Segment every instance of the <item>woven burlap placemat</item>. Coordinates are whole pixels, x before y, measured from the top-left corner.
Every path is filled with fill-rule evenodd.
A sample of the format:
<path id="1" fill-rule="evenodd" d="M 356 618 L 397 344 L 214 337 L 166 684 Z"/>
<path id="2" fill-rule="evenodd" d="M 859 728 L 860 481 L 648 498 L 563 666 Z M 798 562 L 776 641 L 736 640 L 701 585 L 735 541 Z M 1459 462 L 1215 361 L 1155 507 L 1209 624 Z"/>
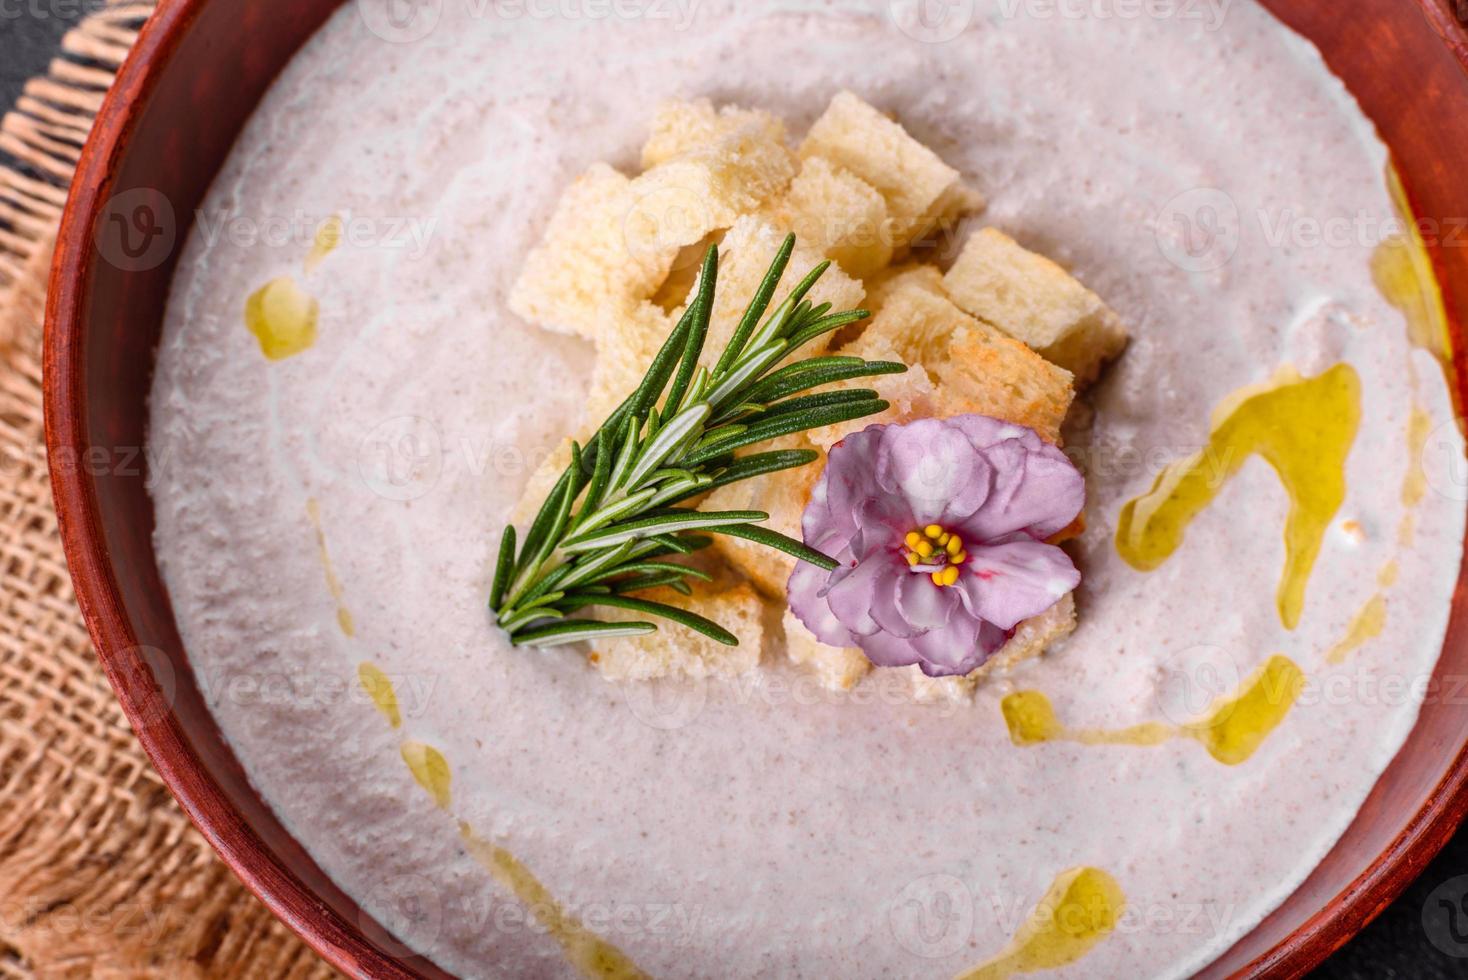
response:
<path id="1" fill-rule="evenodd" d="M 151 4 L 121 3 L 93 14 L 67 34 L 47 76 L 30 81 L 15 109 L 0 122 L 0 561 L 4 561 L 0 620 L 0 977 L 331 977 L 333 972 L 244 889 L 189 823 L 152 769 L 133 736 L 97 661 L 76 607 L 53 512 L 43 440 L 40 362 L 45 279 L 66 188 L 96 110 Z"/>

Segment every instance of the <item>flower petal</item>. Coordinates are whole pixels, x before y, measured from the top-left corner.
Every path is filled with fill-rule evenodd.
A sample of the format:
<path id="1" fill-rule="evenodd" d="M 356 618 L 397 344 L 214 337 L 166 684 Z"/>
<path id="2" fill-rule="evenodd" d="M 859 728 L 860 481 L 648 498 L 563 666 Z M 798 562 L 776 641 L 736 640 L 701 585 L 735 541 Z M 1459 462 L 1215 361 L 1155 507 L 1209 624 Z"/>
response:
<path id="1" fill-rule="evenodd" d="M 858 562 L 857 566 L 839 580 L 833 578 L 824 591 L 831 610 L 844 626 L 854 634 L 860 636 L 878 632 L 882 629 L 873 616 L 872 611 L 878 590 L 884 588 L 890 592 L 893 577 L 898 574 L 896 557 L 878 554 Z"/>
<path id="2" fill-rule="evenodd" d="M 929 677 L 966 676 L 985 664 L 1010 638 L 1011 634 L 988 622 L 980 622 L 979 629 L 967 654 L 957 659 L 946 657 L 940 652 L 932 651 L 919 662 L 921 670 Z"/>
<path id="3" fill-rule="evenodd" d="M 896 603 L 905 622 L 919 632 L 943 628 L 957 609 L 961 613 L 962 600 L 959 595 L 951 589 L 935 585 L 927 574 L 907 572 L 898 582 L 896 588 Z"/>
<path id="4" fill-rule="evenodd" d="M 1062 451 L 1045 443 L 1030 430 L 1009 426 L 1020 433 L 981 448 L 982 455 L 992 473 L 992 489 L 977 508 L 959 523 L 966 540 L 992 541 L 1021 530 L 1043 540 L 1070 525 L 1085 504 L 1084 478 Z"/>
<path id="5" fill-rule="evenodd" d="M 856 645 L 853 637 L 831 610 L 827 599 L 820 594 L 826 584 L 829 573 L 817 566 L 804 562 L 797 562 L 787 587 L 787 593 L 791 610 L 821 643 L 839 647 L 850 647 Z"/>
<path id="6" fill-rule="evenodd" d="M 933 419 L 924 419 L 902 426 L 892 426 L 884 441 L 878 462 L 887 483 L 903 496 L 918 526 L 941 521 L 955 500 L 976 494 L 986 497 L 989 477 L 984 460 L 961 429 Z"/>
<path id="7" fill-rule="evenodd" d="M 1011 630 L 1020 622 L 1044 612 L 1079 584 L 1080 574 L 1067 554 L 1060 548 L 1017 535 L 1018 540 L 970 548 L 970 558 L 963 567 L 956 588 L 961 591 L 968 612 L 1005 630 Z"/>
<path id="8" fill-rule="evenodd" d="M 874 665 L 881 667 L 902 667 L 919 663 L 922 657 L 911 640 L 897 637 L 882 632 L 866 636 L 857 637 L 852 645 L 858 647 Z"/>

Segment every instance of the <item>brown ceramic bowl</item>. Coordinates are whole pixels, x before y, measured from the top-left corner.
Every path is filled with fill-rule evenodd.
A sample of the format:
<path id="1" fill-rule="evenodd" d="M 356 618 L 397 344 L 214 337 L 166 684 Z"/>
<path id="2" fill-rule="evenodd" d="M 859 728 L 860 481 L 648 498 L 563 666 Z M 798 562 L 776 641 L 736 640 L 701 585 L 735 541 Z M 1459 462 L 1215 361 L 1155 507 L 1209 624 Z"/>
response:
<path id="1" fill-rule="evenodd" d="M 45 345 L 45 394 L 48 450 L 61 529 L 82 612 L 107 673 L 148 755 L 189 816 L 251 890 L 334 965 L 350 973 L 386 977 L 445 975 L 404 950 L 328 879 L 256 794 L 204 706 L 179 639 L 152 545 L 153 513 L 143 474 L 145 406 L 163 309 L 179 240 L 242 125 L 274 76 L 341 0 L 163 0 L 104 103 L 75 178 L 52 273 Z M 1285 904 L 1205 971 L 1205 976 L 1299 976 L 1347 940 L 1396 897 L 1453 833 L 1468 809 L 1468 723 L 1453 698 L 1434 698 L 1344 837 Z M 1283 19 L 1316 43 L 1383 131 L 1419 217 L 1445 219 L 1468 217 L 1468 182 L 1461 177 L 1468 146 L 1468 35 L 1449 11 L 1455 0 L 1267 0 Z M 1432 247 L 1452 327 L 1454 384 L 1459 404 L 1468 404 L 1468 365 L 1463 359 L 1462 328 L 1468 321 L 1468 248 Z M 1437 679 L 1468 676 L 1468 604 L 1461 577 Z"/>

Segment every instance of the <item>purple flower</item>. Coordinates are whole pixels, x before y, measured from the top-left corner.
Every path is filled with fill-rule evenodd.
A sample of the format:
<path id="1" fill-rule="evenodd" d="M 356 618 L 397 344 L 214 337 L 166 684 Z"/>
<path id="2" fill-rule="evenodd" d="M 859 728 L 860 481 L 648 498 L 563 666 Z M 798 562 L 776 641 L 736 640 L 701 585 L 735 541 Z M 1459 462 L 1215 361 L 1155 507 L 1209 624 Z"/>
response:
<path id="1" fill-rule="evenodd" d="M 1045 541 L 1072 523 L 1084 504 L 1084 478 L 1064 454 L 1029 429 L 985 416 L 966 415 L 942 420 L 926 419 L 903 425 L 873 425 L 835 445 L 802 519 L 806 542 L 841 562 L 834 572 L 800 562 L 788 583 L 792 611 L 824 644 L 860 648 L 876 666 L 919 665 L 928 676 L 965 675 L 980 666 L 1009 639 L 1018 623 L 1044 612 L 1078 585 L 1081 576 L 1065 552 Z"/>

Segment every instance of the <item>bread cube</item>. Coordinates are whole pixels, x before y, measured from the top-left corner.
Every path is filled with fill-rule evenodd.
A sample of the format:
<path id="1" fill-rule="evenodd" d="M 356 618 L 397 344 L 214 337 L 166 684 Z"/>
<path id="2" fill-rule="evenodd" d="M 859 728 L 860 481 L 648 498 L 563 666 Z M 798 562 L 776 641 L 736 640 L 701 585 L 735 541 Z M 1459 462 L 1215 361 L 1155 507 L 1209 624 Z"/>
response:
<path id="1" fill-rule="evenodd" d="M 1053 261 L 1027 250 L 998 229 L 986 228 L 972 235 L 944 279 L 945 290 L 958 306 L 1039 352 L 1045 358 L 1071 372 L 1082 386 L 1095 379 L 1103 363 L 1119 354 L 1127 341 L 1127 333 L 1118 316 L 1098 297 Z"/>
<path id="2" fill-rule="evenodd" d="M 901 248 L 937 229 L 951 225 L 961 214 L 982 208 L 982 197 L 965 186 L 958 171 L 944 163 L 934 152 L 910 136 L 903 127 L 850 92 L 841 92 L 832 101 L 823 115 L 813 124 L 799 150 L 802 161 L 817 156 L 845 168 L 875 188 L 886 201 L 892 221 L 893 245 Z"/>
<path id="3" fill-rule="evenodd" d="M 686 609 L 718 623 L 739 638 L 739 646 L 729 647 L 685 626 L 627 609 L 594 607 L 589 615 L 606 621 L 649 621 L 657 625 L 657 632 L 637 636 L 593 641 L 589 659 L 608 680 L 647 680 L 666 676 L 701 677 L 732 677 L 752 670 L 759 665 L 765 643 L 764 602 L 749 585 L 742 584 L 722 591 L 694 581 L 692 596 L 684 596 L 670 589 L 653 589 L 638 596 Z"/>
<path id="4" fill-rule="evenodd" d="M 983 414 L 1029 427 L 1051 444 L 1059 444 L 1062 426 L 1075 397 L 1072 373 L 1038 356 L 1032 349 L 982 323 L 974 322 L 954 331 L 948 359 L 935 367 L 942 415 Z"/>
<path id="5" fill-rule="evenodd" d="M 783 620 L 786 656 L 794 663 L 811 671 L 825 689 L 835 691 L 849 691 L 873 669 L 871 662 L 860 649 L 835 647 L 821 643 L 787 607 Z"/>
<path id="6" fill-rule="evenodd" d="M 943 283 L 943 272 L 935 265 L 924 263 L 906 262 L 901 264 L 888 266 L 865 280 L 866 294 L 863 306 L 875 317 L 890 297 L 899 296 L 911 289 L 920 289 L 937 297 L 946 298 Z"/>
<path id="7" fill-rule="evenodd" d="M 606 319 L 606 310 L 627 308 L 654 295 L 668 274 L 678 250 L 678 244 L 660 244 L 654 236 L 635 243 L 628 239 L 628 222 L 637 200 L 628 177 L 600 162 L 592 166 L 563 193 L 538 246 L 530 252 L 509 296 L 509 307 L 518 315 L 548 329 L 596 340 Z"/>
<path id="8" fill-rule="evenodd" d="M 759 510 L 771 515 L 762 525 L 798 540 L 803 540 L 801 519 L 813 488 L 824 466 L 818 461 L 804 466 L 752 478 L 716 489 L 701 504 L 700 509 L 710 511 L 739 510 Z M 715 547 L 726 561 L 749 579 L 769 598 L 783 600 L 790 575 L 794 568 L 796 559 L 780 551 L 746 540 L 715 534 Z M 811 448 L 804 436 L 797 434 L 757 446 L 759 452 Z"/>
<path id="9" fill-rule="evenodd" d="M 716 141 L 691 148 L 645 171 L 632 182 L 631 191 L 635 202 L 627 220 L 627 233 L 632 251 L 658 255 L 697 243 L 714 230 L 730 228 L 740 217 L 757 211 L 761 206 L 786 190 L 797 170 L 796 158 L 784 142 L 782 129 L 754 119 L 721 134 Z"/>
<path id="10" fill-rule="evenodd" d="M 893 242 L 886 202 L 876 189 L 849 171 L 821 157 L 807 157 L 784 196 L 767 207 L 767 215 L 773 224 L 796 234 L 799 240 L 837 263 L 846 274 L 856 278 L 864 278 L 877 272 L 887 265 L 893 255 Z"/>
<path id="11" fill-rule="evenodd" d="M 768 141 L 783 144 L 785 140 L 785 126 L 782 120 L 762 110 L 749 110 L 728 104 L 717 110 L 708 99 L 669 101 L 660 106 L 651 124 L 649 137 L 642 149 L 642 168 L 648 170 L 683 154 L 715 144 L 739 130 L 748 128 L 763 132 Z"/>
<path id="12" fill-rule="evenodd" d="M 567 437 L 559 443 L 553 451 L 540 460 L 530 475 L 524 489 L 509 515 L 508 522 L 515 525 L 520 531 L 524 532 L 537 515 L 542 505 L 560 477 L 570 464 L 572 439 Z"/>
<path id="13" fill-rule="evenodd" d="M 726 347 L 787 234 L 762 217 L 748 216 L 736 221 L 722 241 L 714 304 L 703 360 L 707 364 L 715 363 Z M 861 308 L 864 291 L 862 285 L 833 264 L 806 296 L 813 304 L 830 303 L 834 313 Z M 810 271 L 826 258 L 820 251 L 798 239 L 790 261 L 767 311 L 772 312 Z M 831 338 L 829 334 L 813 341 L 801 349 L 801 356 L 813 356 L 827 349 Z"/>
<path id="14" fill-rule="evenodd" d="M 871 360 L 895 360 L 909 365 L 909 372 L 845 382 L 844 387 L 871 387 L 892 405 L 881 415 L 860 421 L 811 431 L 808 436 L 815 445 L 827 449 L 858 425 L 899 422 L 927 416 L 946 417 L 969 413 L 989 415 L 1032 428 L 1048 441 L 1055 443 L 1074 396 L 1070 374 L 1023 345 L 967 315 L 941 294 L 939 275 L 932 267 L 918 266 L 881 279 L 872 288 L 877 311 L 859 337 L 837 351 Z"/>
<path id="15" fill-rule="evenodd" d="M 845 436 L 872 425 L 900 423 L 923 417 L 942 417 L 957 413 L 945 411 L 942 395 L 929 374 L 920 363 L 906 359 L 879 337 L 863 338 L 839 348 L 837 354 L 859 356 L 871 361 L 892 361 L 909 364 L 909 370 L 904 373 L 856 379 L 825 386 L 821 390 L 853 389 L 860 388 L 873 390 L 890 405 L 882 412 L 856 420 L 808 430 L 804 435 L 817 449 L 827 452 Z M 811 466 L 824 468 L 824 459 Z"/>
<path id="16" fill-rule="evenodd" d="M 591 433 L 638 387 L 657 353 L 677 324 L 676 318 L 651 302 L 642 302 L 621 311 L 606 311 L 583 419 L 583 429 Z"/>

